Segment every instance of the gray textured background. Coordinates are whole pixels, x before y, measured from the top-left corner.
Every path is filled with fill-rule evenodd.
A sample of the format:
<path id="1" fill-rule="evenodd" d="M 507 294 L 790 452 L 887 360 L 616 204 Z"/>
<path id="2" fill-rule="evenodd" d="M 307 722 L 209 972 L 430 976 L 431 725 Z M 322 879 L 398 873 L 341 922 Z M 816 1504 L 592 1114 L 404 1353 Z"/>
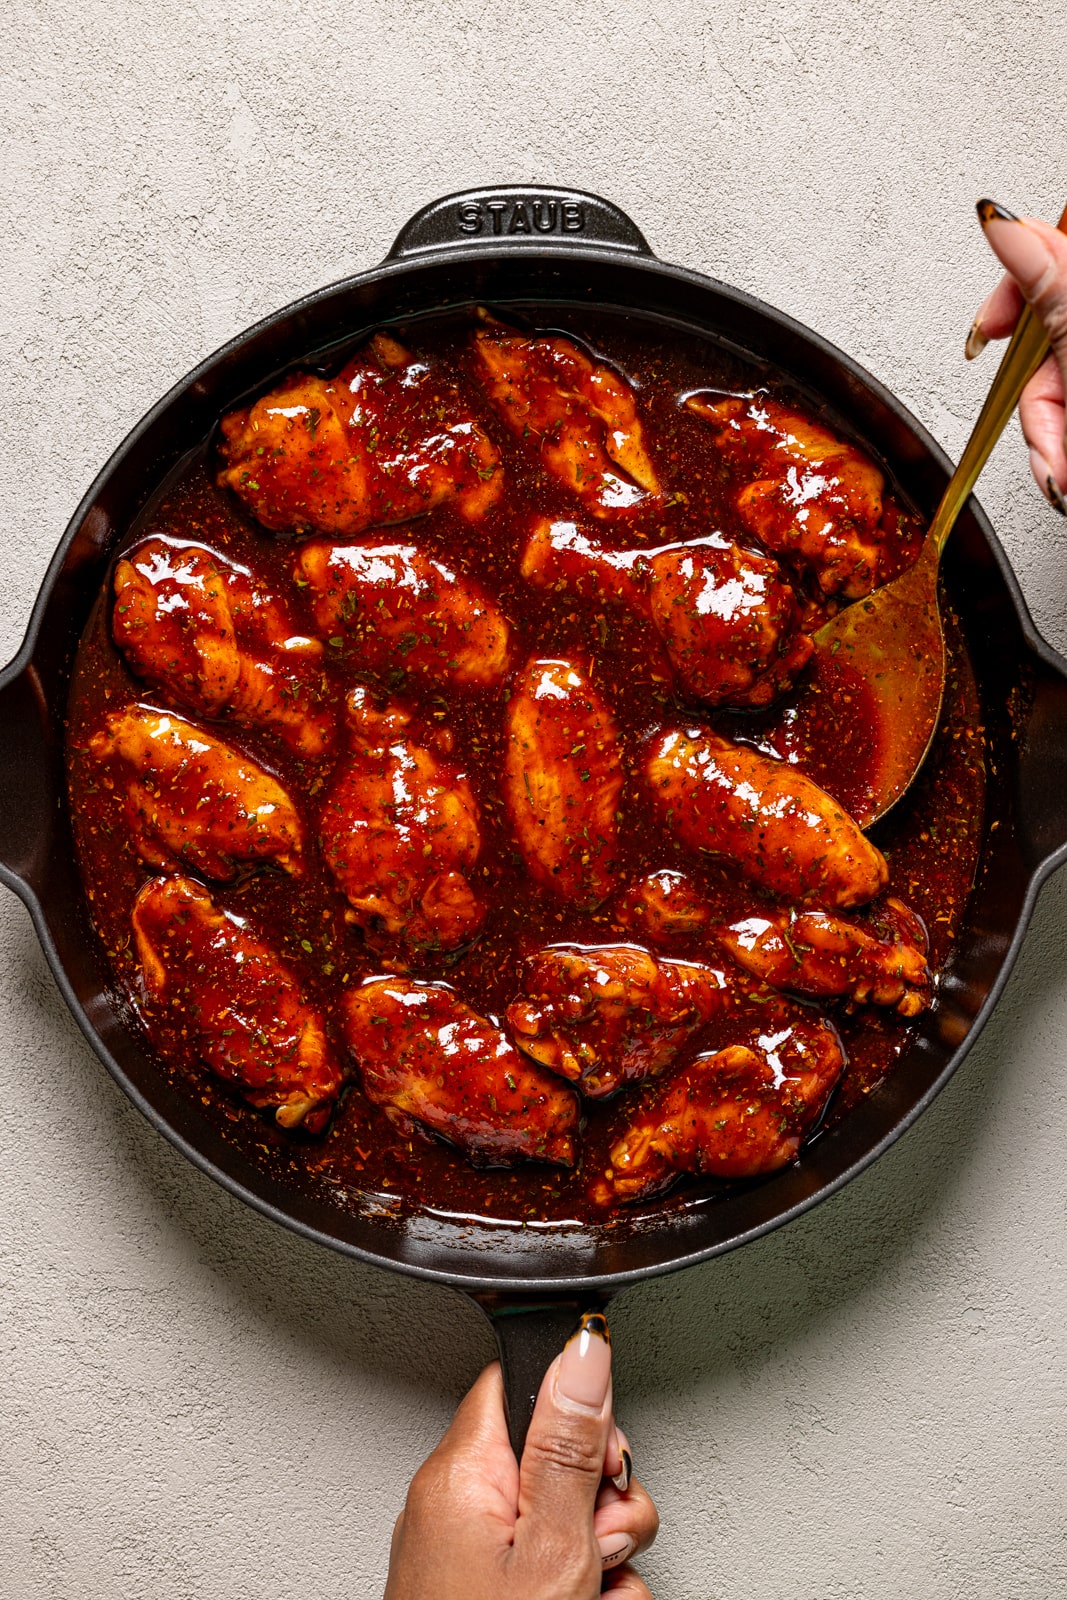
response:
<path id="1" fill-rule="evenodd" d="M 979 193 L 1055 218 L 1067 194 L 1062 0 L 680 0 L 660 5 L 579 0 L 564 12 L 481 0 L 236 0 L 38 2 L 3 11 L 0 343 L 6 380 L 0 475 L 3 657 L 14 653 L 50 552 L 92 473 L 148 405 L 196 361 L 251 320 L 313 287 L 376 261 L 409 213 L 443 191 L 492 181 L 554 181 L 599 190 L 630 211 L 659 252 L 761 294 L 850 350 L 903 397 L 950 451 L 961 445 L 992 365 L 963 366 L 962 337 L 995 273 L 973 216 Z M 1048 1600 L 1064 1592 L 1067 1321 L 1064 1197 L 1067 882 L 1051 884 L 1001 1008 L 955 1083 L 909 1137 L 830 1205 L 734 1258 L 629 1292 L 617 1305 L 618 1405 L 665 1524 L 645 1569 L 658 1600 Z M 330 1258 L 245 1211 L 180 1160 L 126 1104 L 68 1021 L 20 906 L 0 898 L 0 1253 L 4 1307 L 0 1327 L 0 1592 L 9 1600 L 359 1600 L 380 1595 L 389 1531 L 408 1479 L 490 1350 L 478 1315 L 456 1297 Z M 1042 628 L 1067 648 L 1067 533 L 1032 490 L 1016 435 L 1001 446 L 981 490 Z"/>

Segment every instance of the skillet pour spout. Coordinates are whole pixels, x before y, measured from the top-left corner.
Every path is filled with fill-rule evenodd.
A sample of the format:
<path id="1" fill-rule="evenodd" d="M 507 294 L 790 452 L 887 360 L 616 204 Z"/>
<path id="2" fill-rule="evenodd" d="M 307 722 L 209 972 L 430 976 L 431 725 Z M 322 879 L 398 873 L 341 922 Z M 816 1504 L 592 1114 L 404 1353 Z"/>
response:
<path id="1" fill-rule="evenodd" d="M 504 1362 L 514 1444 L 520 1447 L 539 1377 L 579 1318 L 631 1283 L 724 1253 L 806 1211 L 864 1169 L 920 1115 L 959 1065 L 1004 986 L 1042 880 L 1067 857 L 1067 665 L 1038 637 L 992 528 L 973 498 L 960 519 L 942 574 L 947 599 L 957 614 L 977 678 L 989 758 L 986 831 L 975 886 L 933 1007 L 885 1082 L 769 1179 L 690 1206 L 650 1203 L 616 1226 L 510 1231 L 339 1206 L 332 1195 L 299 1179 L 282 1146 L 267 1162 L 253 1141 L 225 1136 L 207 1109 L 166 1074 L 111 989 L 82 893 L 66 806 L 63 735 L 74 650 L 116 552 L 144 508 L 211 436 L 219 417 L 305 362 L 331 363 L 377 327 L 490 305 L 551 327 L 586 307 L 626 316 L 653 340 L 663 329 L 728 350 L 760 369 L 771 366 L 860 440 L 920 514 L 930 517 L 950 474 L 945 455 L 900 402 L 849 357 L 786 315 L 729 286 L 655 258 L 637 226 L 606 200 L 566 189 L 502 187 L 450 195 L 421 210 L 401 231 L 385 262 L 272 314 L 213 354 L 159 402 L 115 452 L 77 510 L 44 580 L 23 650 L 0 678 L 0 879 L 27 903 L 58 986 L 87 1039 L 125 1093 L 178 1149 L 230 1192 L 288 1228 L 356 1259 L 454 1287 L 476 1298 L 493 1322 Z"/>

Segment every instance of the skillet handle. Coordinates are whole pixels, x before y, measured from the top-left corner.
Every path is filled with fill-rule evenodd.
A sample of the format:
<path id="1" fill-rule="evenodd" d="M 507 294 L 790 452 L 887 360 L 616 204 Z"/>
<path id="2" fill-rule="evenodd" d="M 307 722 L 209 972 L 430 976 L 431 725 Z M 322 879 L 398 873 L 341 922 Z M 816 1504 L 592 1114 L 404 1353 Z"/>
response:
<path id="1" fill-rule="evenodd" d="M 498 252 L 502 246 L 536 246 L 550 240 L 572 246 L 605 246 L 632 254 L 653 255 L 641 232 L 624 212 L 601 197 L 580 191 L 540 186 L 502 186 L 457 192 L 424 206 L 399 232 L 385 260 L 392 261 L 454 249 L 486 246 Z"/>
<path id="2" fill-rule="evenodd" d="M 1019 731 L 1018 819 L 1020 845 L 1028 868 L 1044 876 L 1067 860 L 1067 664 L 1048 651 L 1050 659 L 1039 669 L 1033 700 L 1023 727 Z"/>
<path id="3" fill-rule="evenodd" d="M 35 667 L 20 656 L 0 673 L 0 880 L 27 901 L 44 868 L 56 812 L 54 786 L 50 769 L 54 741 L 44 692 Z"/>
<path id="4" fill-rule="evenodd" d="M 587 1312 L 603 1310 L 609 1297 L 590 1293 L 569 1298 L 538 1301 L 492 1294 L 477 1294 L 473 1296 L 489 1320 L 496 1339 L 502 1368 L 509 1433 L 516 1458 L 521 1458 L 538 1391 L 546 1370 L 575 1330 L 582 1315 Z"/>

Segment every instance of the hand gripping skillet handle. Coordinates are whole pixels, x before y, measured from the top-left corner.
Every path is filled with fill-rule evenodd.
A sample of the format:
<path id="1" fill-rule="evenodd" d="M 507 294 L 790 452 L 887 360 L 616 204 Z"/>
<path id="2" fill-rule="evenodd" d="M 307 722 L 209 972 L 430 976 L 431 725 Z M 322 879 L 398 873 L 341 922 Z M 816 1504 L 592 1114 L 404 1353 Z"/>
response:
<path id="1" fill-rule="evenodd" d="M 552 246 L 593 247 L 646 256 L 653 255 L 640 230 L 618 207 L 600 197 L 580 191 L 538 186 L 504 186 L 458 192 L 424 206 L 400 231 L 385 260 L 399 260 L 456 249 L 485 248 L 499 252 L 502 248 Z"/>
<path id="2" fill-rule="evenodd" d="M 547 1369 L 575 1331 L 583 1313 L 604 1310 L 609 1296 L 580 1293 L 572 1297 L 542 1300 L 503 1295 L 478 1294 L 474 1297 L 489 1320 L 496 1340 L 502 1367 L 509 1435 L 517 1458 L 521 1458 L 538 1391 Z"/>

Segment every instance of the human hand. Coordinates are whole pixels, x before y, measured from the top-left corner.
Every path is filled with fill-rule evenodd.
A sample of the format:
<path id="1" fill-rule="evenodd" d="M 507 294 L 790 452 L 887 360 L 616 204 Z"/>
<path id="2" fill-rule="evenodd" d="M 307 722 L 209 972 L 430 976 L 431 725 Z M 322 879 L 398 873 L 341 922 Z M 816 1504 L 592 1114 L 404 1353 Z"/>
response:
<path id="1" fill-rule="evenodd" d="M 1067 438 L 1065 434 L 1065 396 L 1067 392 L 1067 237 L 1048 223 L 1031 218 L 1020 219 L 989 199 L 978 202 L 978 211 L 988 243 L 1008 272 L 979 309 L 966 343 L 968 360 L 979 354 L 989 340 L 1003 338 L 1012 332 L 1025 302 L 1030 304 L 1046 329 L 1052 348 L 1051 352 L 1023 392 L 1019 408 L 1021 426 L 1030 451 L 1030 463 L 1035 480 L 1055 509 L 1067 517 Z"/>
<path id="2" fill-rule="evenodd" d="M 649 1589 L 628 1563 L 629 1557 L 650 1545 L 658 1530 L 658 1515 L 649 1494 L 631 1474 L 628 1443 L 613 1421 L 610 1344 L 603 1316 L 588 1314 L 542 1381 L 520 1465 L 509 1444 L 499 1363 L 487 1367 L 461 1404 L 441 1442 L 415 1475 L 393 1534 L 386 1600 L 558 1600 L 591 1600 L 607 1591 L 620 1600 L 652 1600 Z"/>

